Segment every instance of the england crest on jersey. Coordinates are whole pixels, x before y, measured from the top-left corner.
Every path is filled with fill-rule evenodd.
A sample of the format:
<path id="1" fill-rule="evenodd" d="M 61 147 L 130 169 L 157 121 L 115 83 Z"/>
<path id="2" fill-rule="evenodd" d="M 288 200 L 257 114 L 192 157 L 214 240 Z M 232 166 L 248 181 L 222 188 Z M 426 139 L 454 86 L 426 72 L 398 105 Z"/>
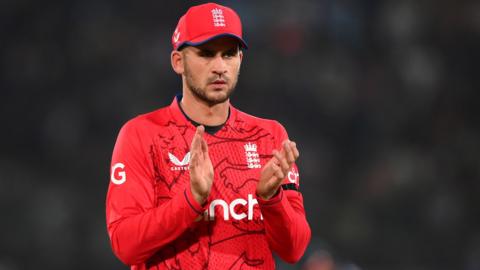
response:
<path id="1" fill-rule="evenodd" d="M 253 169 L 261 168 L 260 160 L 259 155 L 257 151 L 257 145 L 254 143 L 250 143 L 250 142 L 244 145 L 246 159 L 248 168 Z"/>

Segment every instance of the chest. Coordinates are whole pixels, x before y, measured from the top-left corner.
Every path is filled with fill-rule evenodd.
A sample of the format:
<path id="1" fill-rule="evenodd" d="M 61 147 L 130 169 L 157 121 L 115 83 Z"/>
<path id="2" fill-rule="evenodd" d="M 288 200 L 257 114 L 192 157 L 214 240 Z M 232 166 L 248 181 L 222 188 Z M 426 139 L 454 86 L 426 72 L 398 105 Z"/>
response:
<path id="1" fill-rule="evenodd" d="M 237 200 L 247 200 L 254 197 L 256 186 L 259 180 L 261 170 L 271 157 L 271 153 L 275 146 L 275 138 L 267 132 L 259 128 L 253 128 L 244 132 L 235 132 L 235 131 L 219 133 L 214 136 L 205 133 L 205 139 L 208 145 L 210 158 L 214 169 L 214 180 L 211 193 L 211 200 L 222 200 L 229 204 Z M 157 193 L 160 198 L 167 199 L 189 187 L 190 144 L 193 136 L 193 131 L 177 129 L 169 132 L 163 132 L 155 138 L 149 150 L 153 175 Z"/>

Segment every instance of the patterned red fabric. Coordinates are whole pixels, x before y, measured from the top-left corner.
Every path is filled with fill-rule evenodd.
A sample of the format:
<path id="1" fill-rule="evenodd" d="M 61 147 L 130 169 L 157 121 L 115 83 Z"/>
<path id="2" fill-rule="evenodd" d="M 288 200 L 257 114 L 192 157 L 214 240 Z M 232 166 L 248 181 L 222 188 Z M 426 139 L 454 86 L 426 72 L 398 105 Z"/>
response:
<path id="1" fill-rule="evenodd" d="M 170 106 L 136 117 L 125 124 L 120 132 L 113 152 L 111 178 L 106 201 L 107 226 L 112 248 L 118 258 L 133 269 L 275 269 L 275 264 L 271 254 L 274 250 L 283 260 L 293 263 L 302 256 L 310 239 L 310 229 L 305 217 L 302 194 L 296 190 L 281 190 L 271 200 L 264 201 L 257 197 L 255 192 L 262 166 L 272 157 L 272 150 L 280 148 L 281 142 L 287 138 L 285 130 L 278 122 L 253 117 L 230 106 L 230 117 L 222 129 L 213 135 L 205 133 L 204 137 L 208 144 L 210 157 L 214 167 L 214 181 L 207 203 L 202 206 L 196 202 L 190 190 L 188 165 L 190 144 L 196 128 L 182 115 L 176 98 Z M 290 184 L 300 185 L 296 164 L 284 182 Z"/>

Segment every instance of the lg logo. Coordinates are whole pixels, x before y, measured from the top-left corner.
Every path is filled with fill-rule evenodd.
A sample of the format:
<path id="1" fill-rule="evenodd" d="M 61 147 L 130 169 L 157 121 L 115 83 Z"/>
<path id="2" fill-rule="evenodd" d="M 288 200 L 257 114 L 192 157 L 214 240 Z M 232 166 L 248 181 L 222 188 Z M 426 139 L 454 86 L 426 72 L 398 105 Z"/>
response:
<path id="1" fill-rule="evenodd" d="M 111 171 L 111 179 L 112 183 L 119 185 L 125 183 L 126 179 L 125 165 L 121 163 L 117 163 L 113 165 Z M 116 178 L 117 175 L 120 178 Z"/>

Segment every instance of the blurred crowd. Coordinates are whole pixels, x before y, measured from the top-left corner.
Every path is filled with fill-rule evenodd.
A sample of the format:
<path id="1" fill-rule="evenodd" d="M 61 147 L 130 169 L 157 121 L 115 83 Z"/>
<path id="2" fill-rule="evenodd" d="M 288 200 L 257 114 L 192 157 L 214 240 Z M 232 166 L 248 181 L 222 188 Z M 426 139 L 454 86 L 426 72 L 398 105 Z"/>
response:
<path id="1" fill-rule="evenodd" d="M 300 181 L 308 218 L 314 234 L 303 260 L 293 267 L 279 261 L 279 269 L 317 270 L 414 270 L 441 269 L 480 270 L 480 103 L 478 65 L 480 57 L 480 2 L 472 0 L 447 1 L 443 0 L 323 0 L 235 1 L 219 1 L 235 10 L 242 16 L 245 38 L 251 48 L 245 54 L 238 86 L 231 101 L 235 106 L 251 114 L 280 121 L 300 147 Z M 35 269 L 127 269 L 111 253 L 105 226 L 104 204 L 109 178 L 110 156 L 120 127 L 128 119 L 166 105 L 180 92 L 181 81 L 170 67 L 170 38 L 178 19 L 195 1 L 128 1 L 90 0 L 54 1 L 2 0 L 0 4 L 0 207 L 0 270 Z"/>

